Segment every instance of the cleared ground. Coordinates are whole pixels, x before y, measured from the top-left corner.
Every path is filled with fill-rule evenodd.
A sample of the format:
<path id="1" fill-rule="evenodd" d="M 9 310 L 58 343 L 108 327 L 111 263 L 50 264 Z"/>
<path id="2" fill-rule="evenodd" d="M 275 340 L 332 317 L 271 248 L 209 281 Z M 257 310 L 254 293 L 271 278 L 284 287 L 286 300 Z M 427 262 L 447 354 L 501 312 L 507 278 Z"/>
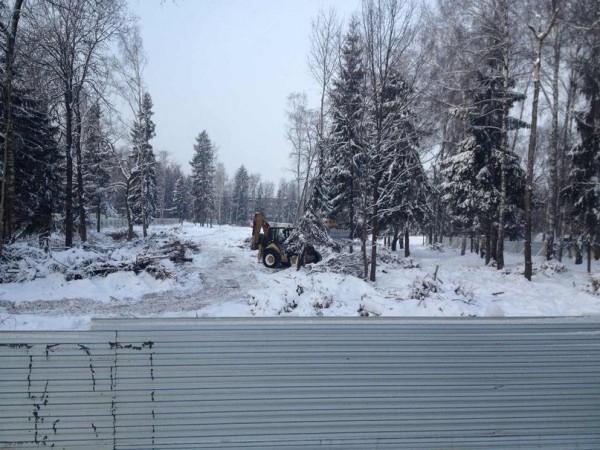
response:
<path id="1" fill-rule="evenodd" d="M 250 235 L 250 228 L 226 226 L 207 228 L 185 223 L 183 228 L 171 226 L 153 227 L 151 240 L 130 242 L 115 241 L 104 233 L 91 236 L 92 248 L 54 251 L 51 258 L 40 262 L 30 255 L 18 264 L 22 281 L 0 284 L 0 329 L 87 329 L 91 317 L 258 316 L 288 315 L 299 316 L 569 316 L 600 314 L 600 294 L 594 291 L 592 278 L 585 273 L 585 267 L 566 259 L 562 264 L 536 259 L 534 280 L 528 283 L 522 276 L 522 255 L 507 255 L 507 268 L 502 271 L 483 266 L 483 260 L 473 253 L 462 257 L 456 249 L 435 250 L 423 245 L 421 238 L 412 238 L 412 258 L 406 259 L 383 249 L 377 284 L 366 282 L 353 275 L 360 266 L 358 256 L 332 254 L 318 265 L 301 269 L 269 270 L 256 261 L 256 252 L 251 251 L 246 240 Z M 150 274 L 127 271 L 67 281 L 65 268 L 99 255 L 112 260 L 130 261 L 175 240 L 190 244 L 186 254 L 193 261 L 179 264 L 166 260 L 160 262 L 170 276 L 161 280 Z M 594 277 L 600 278 L 597 262 Z M 439 265 L 437 280 L 432 276 Z"/>

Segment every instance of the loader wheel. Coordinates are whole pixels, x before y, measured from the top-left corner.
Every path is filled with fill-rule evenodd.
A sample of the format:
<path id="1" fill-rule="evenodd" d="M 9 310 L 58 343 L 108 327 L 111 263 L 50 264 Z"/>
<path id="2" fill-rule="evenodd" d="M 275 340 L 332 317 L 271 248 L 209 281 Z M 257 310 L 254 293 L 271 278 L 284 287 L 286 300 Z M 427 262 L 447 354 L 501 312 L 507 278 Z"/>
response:
<path id="1" fill-rule="evenodd" d="M 280 257 L 279 253 L 272 249 L 267 249 L 265 252 L 263 259 L 263 263 L 265 267 L 274 269 L 275 268 L 279 266 L 280 262 Z"/>

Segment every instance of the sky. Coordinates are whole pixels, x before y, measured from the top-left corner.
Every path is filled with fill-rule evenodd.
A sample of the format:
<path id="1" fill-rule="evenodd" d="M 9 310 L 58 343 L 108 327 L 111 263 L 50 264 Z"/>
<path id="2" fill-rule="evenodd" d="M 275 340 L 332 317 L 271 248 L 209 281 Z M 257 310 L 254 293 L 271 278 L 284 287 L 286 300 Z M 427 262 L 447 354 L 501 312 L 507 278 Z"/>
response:
<path id="1" fill-rule="evenodd" d="M 359 9 L 360 0 L 161 0 L 129 0 L 131 9 L 138 17 L 148 62 L 144 75 L 147 88 L 154 101 L 156 136 L 153 143 L 156 152 L 164 150 L 188 173 L 195 137 L 205 129 L 218 149 L 218 160 L 223 162 L 231 177 L 243 163 L 250 172 L 259 172 L 263 180 L 277 181 L 282 177 L 291 178 L 289 156 L 290 147 L 285 138 L 285 119 L 286 97 L 293 92 L 306 92 L 313 106 L 317 106 L 317 89 L 307 67 L 307 57 L 310 46 L 311 21 L 321 9 L 335 8 L 341 18 L 346 18 Z"/>

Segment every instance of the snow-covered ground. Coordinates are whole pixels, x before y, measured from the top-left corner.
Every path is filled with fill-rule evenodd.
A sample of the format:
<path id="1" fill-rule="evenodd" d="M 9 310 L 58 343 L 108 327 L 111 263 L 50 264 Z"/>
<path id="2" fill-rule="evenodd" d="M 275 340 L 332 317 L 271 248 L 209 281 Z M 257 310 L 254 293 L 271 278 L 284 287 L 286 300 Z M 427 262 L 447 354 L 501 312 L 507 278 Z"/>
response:
<path id="1" fill-rule="evenodd" d="M 23 281 L 0 284 L 0 330 L 55 330 L 88 329 L 91 317 L 224 317 L 288 315 L 293 316 L 554 316 L 600 315 L 600 292 L 595 292 L 584 265 L 575 266 L 571 260 L 546 264 L 542 257 L 536 259 L 534 279 L 528 283 L 522 276 L 522 255 L 506 255 L 506 269 L 500 272 L 493 267 L 484 267 L 481 259 L 472 253 L 462 257 L 455 249 L 435 250 L 423 245 L 420 237 L 411 240 L 412 258 L 406 259 L 383 249 L 375 285 L 352 275 L 332 272 L 330 268 L 359 262 L 357 253 L 353 256 L 333 254 L 317 265 L 300 269 L 270 270 L 259 263 L 245 241 L 250 235 L 250 228 L 225 226 L 206 228 L 186 223 L 183 228 L 172 226 L 152 227 L 153 240 L 156 245 L 179 241 L 197 245 L 200 249 L 186 254 L 193 261 L 181 264 L 165 260 L 160 261 L 171 277 L 161 279 L 145 272 L 122 271 L 103 276 L 73 280 L 60 270 L 99 252 L 115 261 L 135 260 L 136 255 L 148 250 L 148 243 L 140 240 L 130 243 L 114 241 L 104 233 L 91 235 L 94 248 L 85 250 L 78 248 L 54 252 L 43 264 L 33 264 L 25 258 L 21 261 Z M 600 280 L 599 264 L 595 261 L 595 278 Z M 438 265 L 437 281 L 433 275 Z"/>

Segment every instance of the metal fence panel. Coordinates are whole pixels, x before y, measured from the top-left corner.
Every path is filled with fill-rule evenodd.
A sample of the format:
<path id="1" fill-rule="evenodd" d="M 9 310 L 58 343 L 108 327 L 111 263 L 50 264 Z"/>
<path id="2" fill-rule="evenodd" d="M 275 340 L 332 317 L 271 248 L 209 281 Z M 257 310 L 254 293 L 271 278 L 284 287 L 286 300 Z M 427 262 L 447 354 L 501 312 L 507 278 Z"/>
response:
<path id="1" fill-rule="evenodd" d="M 265 319 L 123 319 L 94 321 L 91 332 L 67 333 L 0 333 L 0 448 L 23 448 L 55 444 L 54 448 L 175 449 L 376 449 L 600 449 L 600 318 L 488 319 L 362 319 L 269 318 Z"/>

